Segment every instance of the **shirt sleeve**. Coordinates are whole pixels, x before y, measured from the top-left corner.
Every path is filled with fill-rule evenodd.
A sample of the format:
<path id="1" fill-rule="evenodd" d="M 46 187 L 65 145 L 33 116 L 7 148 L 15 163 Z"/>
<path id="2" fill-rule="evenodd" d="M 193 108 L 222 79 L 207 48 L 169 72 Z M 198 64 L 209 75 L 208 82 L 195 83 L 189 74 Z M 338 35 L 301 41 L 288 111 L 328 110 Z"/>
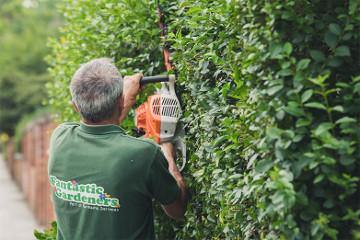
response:
<path id="1" fill-rule="evenodd" d="M 160 148 L 157 148 L 156 153 L 151 166 L 148 177 L 149 186 L 149 190 L 153 198 L 158 201 L 163 205 L 167 205 L 175 202 L 178 197 L 180 193 L 180 189 L 178 186 L 176 181 L 169 171 L 168 168 L 168 163 Z"/>

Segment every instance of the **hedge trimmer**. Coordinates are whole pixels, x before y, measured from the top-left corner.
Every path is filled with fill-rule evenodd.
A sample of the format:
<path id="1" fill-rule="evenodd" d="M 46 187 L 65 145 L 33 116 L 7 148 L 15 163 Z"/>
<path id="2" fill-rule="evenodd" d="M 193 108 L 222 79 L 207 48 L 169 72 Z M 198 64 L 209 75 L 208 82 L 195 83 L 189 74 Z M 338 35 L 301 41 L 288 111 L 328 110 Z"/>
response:
<path id="1" fill-rule="evenodd" d="M 161 76 L 155 76 L 143 77 L 140 83 L 142 85 L 150 83 L 154 83 L 161 82 L 162 88 L 157 90 L 156 94 L 148 97 L 146 102 L 139 106 L 135 111 L 135 124 L 138 132 L 146 138 L 150 138 L 157 142 L 157 143 L 172 142 L 176 151 L 176 156 L 182 155 L 181 157 L 177 157 L 177 162 L 182 158 L 182 164 L 177 166 L 179 166 L 180 172 L 185 167 L 186 161 L 186 147 L 183 139 L 185 131 L 179 122 L 182 113 L 180 103 L 175 92 L 175 75 Z"/>

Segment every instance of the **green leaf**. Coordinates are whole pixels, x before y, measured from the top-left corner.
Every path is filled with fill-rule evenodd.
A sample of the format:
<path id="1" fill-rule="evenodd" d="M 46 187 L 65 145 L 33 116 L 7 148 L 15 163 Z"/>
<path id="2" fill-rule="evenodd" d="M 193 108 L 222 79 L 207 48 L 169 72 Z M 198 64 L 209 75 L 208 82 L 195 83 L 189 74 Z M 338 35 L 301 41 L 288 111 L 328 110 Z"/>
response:
<path id="1" fill-rule="evenodd" d="M 280 57 L 280 52 L 281 54 L 282 49 L 281 45 L 275 44 L 277 45 L 272 45 L 269 50 L 270 54 L 270 56 L 272 59 L 276 59 Z"/>
<path id="2" fill-rule="evenodd" d="M 346 33 L 343 37 L 342 39 L 346 41 L 351 39 L 349 38 L 352 38 L 353 34 L 354 33 L 349 32 L 350 33 Z"/>
<path id="3" fill-rule="evenodd" d="M 317 50 L 310 50 L 310 55 L 314 60 L 318 62 L 322 62 L 325 61 L 325 56 L 321 51 Z"/>
<path id="4" fill-rule="evenodd" d="M 355 159 L 351 157 L 347 156 L 342 157 L 340 159 L 340 163 L 345 166 L 348 166 L 354 163 L 355 161 Z"/>
<path id="5" fill-rule="evenodd" d="M 277 73 L 281 76 L 288 76 L 292 75 L 292 70 L 290 69 L 283 69 L 281 70 Z"/>
<path id="6" fill-rule="evenodd" d="M 247 164 L 247 167 L 245 168 L 250 169 L 251 168 L 256 159 L 257 159 L 258 155 L 257 153 L 256 153 L 252 155 Z"/>
<path id="7" fill-rule="evenodd" d="M 333 23 L 329 25 L 329 29 L 332 33 L 336 35 L 340 35 L 341 33 L 341 29 L 339 25 L 334 23 Z"/>
<path id="8" fill-rule="evenodd" d="M 202 69 L 200 73 L 203 74 L 205 74 L 209 72 L 208 65 L 209 65 L 209 61 L 205 61 L 201 63 L 201 69 Z"/>
<path id="9" fill-rule="evenodd" d="M 293 48 L 291 44 L 292 43 L 286 42 L 284 45 L 283 51 L 288 55 L 290 55 L 292 52 Z"/>
<path id="10" fill-rule="evenodd" d="M 296 117 L 299 117 L 304 115 L 304 113 L 303 109 L 299 108 L 297 105 L 293 104 L 292 105 L 290 101 L 289 104 L 289 105 L 285 107 L 284 108 L 285 112 L 290 113 L 288 114 L 292 115 Z"/>
<path id="11" fill-rule="evenodd" d="M 338 57 L 334 57 L 330 59 L 328 63 L 329 66 L 334 67 L 338 67 L 342 65 L 342 59 Z"/>
<path id="12" fill-rule="evenodd" d="M 269 128 L 268 128 L 266 132 L 267 136 L 271 139 L 276 139 L 280 138 L 281 135 L 283 131 L 280 129 L 275 127 L 271 127 Z"/>
<path id="13" fill-rule="evenodd" d="M 51 224 L 52 228 L 56 230 L 57 230 L 57 222 L 55 221 L 54 220 Z"/>
<path id="14" fill-rule="evenodd" d="M 237 179 L 243 176 L 243 175 L 239 173 L 235 173 L 237 174 L 234 174 L 228 177 L 228 179 Z"/>
<path id="15" fill-rule="evenodd" d="M 194 172 L 192 175 L 197 178 L 202 176 L 204 174 L 205 170 L 203 169 L 204 168 L 200 169 Z"/>
<path id="16" fill-rule="evenodd" d="M 327 110 L 327 108 L 322 103 L 316 102 L 309 102 L 311 103 L 306 103 L 304 106 L 311 108 L 321 109 L 323 110 Z"/>
<path id="17" fill-rule="evenodd" d="M 326 132 L 334 127 L 334 124 L 327 122 L 323 123 L 322 123 L 314 130 L 314 134 L 317 136 L 319 136 Z"/>
<path id="18" fill-rule="evenodd" d="M 359 82 L 360 80 L 360 75 L 356 75 L 358 76 L 353 76 L 352 78 L 352 82 Z"/>
<path id="19" fill-rule="evenodd" d="M 34 236 L 37 237 L 35 238 L 40 240 L 45 239 L 45 238 L 44 234 L 38 231 L 39 230 L 34 230 Z"/>
<path id="20" fill-rule="evenodd" d="M 327 199 L 324 204 L 323 203 L 324 208 L 328 208 L 329 209 L 334 207 L 334 201 L 331 199 Z M 333 237 L 332 237 L 332 239 L 337 239 Z"/>
<path id="21" fill-rule="evenodd" d="M 296 82 L 300 82 L 304 80 L 304 74 L 298 71 L 298 73 L 297 71 L 294 77 L 294 81 Z"/>
<path id="22" fill-rule="evenodd" d="M 313 183 L 315 184 L 320 182 L 324 179 L 324 175 L 322 174 L 319 175 L 314 179 Z"/>
<path id="23" fill-rule="evenodd" d="M 285 114 L 286 113 L 282 110 L 279 110 L 276 114 L 276 118 L 280 120 L 282 120 L 284 118 Z"/>
<path id="24" fill-rule="evenodd" d="M 255 171 L 261 173 L 263 173 L 269 170 L 274 164 L 274 162 L 270 159 L 265 159 L 260 161 L 256 164 L 255 169 Z"/>
<path id="25" fill-rule="evenodd" d="M 330 32 L 327 32 L 325 35 L 325 39 L 324 37 L 325 42 L 331 49 L 335 48 L 335 47 L 337 44 L 337 40 L 338 40 L 336 35 Z"/>
<path id="26" fill-rule="evenodd" d="M 333 107 L 332 106 L 331 111 L 335 111 L 343 113 L 344 112 L 344 108 L 342 106 L 338 105 L 338 106 Z"/>
<path id="27" fill-rule="evenodd" d="M 340 47 L 336 48 L 335 52 L 335 56 L 351 56 L 350 51 L 348 47 L 349 46 L 338 46 Z"/>
<path id="28" fill-rule="evenodd" d="M 308 158 L 303 156 L 304 157 L 302 157 L 297 161 L 293 163 L 292 167 L 294 171 L 294 175 L 295 177 L 299 176 L 299 175 L 304 167 L 308 165 L 310 163 L 311 159 Z"/>
<path id="29" fill-rule="evenodd" d="M 357 8 L 358 10 L 358 5 L 360 4 L 358 0 L 350 0 L 349 3 L 349 14 L 351 14 L 351 15 L 355 13 L 356 13 Z"/>
<path id="30" fill-rule="evenodd" d="M 329 132 L 324 132 L 323 135 L 319 136 L 320 138 L 321 136 L 321 140 L 323 143 L 323 147 L 329 148 L 332 149 L 339 149 L 341 148 L 341 144 L 340 141 Z M 328 159 L 330 159 L 329 156 Z M 333 161 L 332 159 L 331 161 Z"/>
<path id="31" fill-rule="evenodd" d="M 323 87 L 325 85 L 324 82 L 328 79 L 329 75 L 329 73 L 323 75 L 319 75 L 315 78 L 309 78 L 309 81 L 313 82 L 315 84 Z"/>
<path id="32" fill-rule="evenodd" d="M 356 93 L 360 94 L 360 83 L 357 83 L 354 87 L 353 92 Z"/>
<path id="33" fill-rule="evenodd" d="M 308 100 L 309 100 L 313 93 L 313 91 L 314 90 L 310 89 L 308 90 L 307 90 L 302 94 L 301 99 L 302 103 L 304 103 Z"/>
<path id="34" fill-rule="evenodd" d="M 293 142 L 299 142 L 305 137 L 302 135 L 296 135 L 293 139 L 292 138 Z"/>
<path id="35" fill-rule="evenodd" d="M 306 118 L 301 118 L 297 120 L 296 123 L 296 127 L 299 127 L 297 128 L 307 126 L 311 124 L 311 120 Z"/>
<path id="36" fill-rule="evenodd" d="M 358 122 L 355 120 L 357 119 L 352 118 L 345 116 L 347 117 L 343 117 L 337 120 L 336 123 L 337 124 L 352 123 Z"/>
<path id="37" fill-rule="evenodd" d="M 307 59 L 303 59 L 298 62 L 297 65 L 296 69 L 299 70 L 301 70 L 306 69 L 311 61 L 310 59 L 306 58 Z"/>
<path id="38" fill-rule="evenodd" d="M 283 88 L 283 85 L 277 85 L 270 87 L 267 91 L 268 95 L 271 96 L 275 94 L 277 92 Z"/>
<path id="39" fill-rule="evenodd" d="M 286 62 L 281 63 L 281 68 L 284 69 L 289 68 L 291 66 L 291 62 L 290 61 L 286 61 Z"/>
<path id="40" fill-rule="evenodd" d="M 223 136 L 220 136 L 214 140 L 213 145 L 215 147 L 220 145 L 227 140 L 227 136 L 221 135 Z"/>

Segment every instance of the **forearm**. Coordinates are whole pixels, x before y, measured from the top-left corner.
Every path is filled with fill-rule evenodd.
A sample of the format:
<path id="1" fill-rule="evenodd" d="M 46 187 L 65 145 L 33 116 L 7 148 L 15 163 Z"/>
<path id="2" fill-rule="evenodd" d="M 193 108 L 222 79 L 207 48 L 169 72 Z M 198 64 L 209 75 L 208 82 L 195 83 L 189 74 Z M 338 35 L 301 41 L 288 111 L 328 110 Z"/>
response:
<path id="1" fill-rule="evenodd" d="M 136 99 L 134 98 L 127 97 L 125 94 L 124 101 L 124 106 L 120 114 L 119 120 L 120 124 L 127 116 L 132 107 L 136 102 Z"/>
<path id="2" fill-rule="evenodd" d="M 136 75 L 129 76 L 125 76 L 124 79 L 123 101 L 123 107 L 118 118 L 119 122 L 121 123 L 127 116 L 132 107 L 136 102 L 136 97 L 139 93 L 141 89 L 140 85 L 140 81 L 143 76 L 142 74 L 134 74 Z"/>
<path id="3" fill-rule="evenodd" d="M 176 164 L 174 168 L 173 166 L 171 170 L 169 166 L 169 170 L 171 174 L 172 174 L 176 181 L 181 191 L 181 201 L 183 205 L 184 210 L 185 212 L 187 200 L 187 193 L 186 184 L 184 179 L 177 167 Z"/>
<path id="4" fill-rule="evenodd" d="M 173 203 L 169 205 L 163 207 L 167 215 L 177 220 L 183 220 L 186 209 L 187 201 L 187 191 L 185 181 L 176 165 L 174 158 L 174 151 L 173 144 L 168 142 L 167 143 L 163 143 L 160 145 L 164 154 L 164 155 L 167 160 L 169 165 L 168 167 L 169 171 L 172 175 L 176 181 L 180 189 L 180 195 L 177 200 Z"/>
<path id="5" fill-rule="evenodd" d="M 165 154 L 164 152 L 165 157 L 168 159 L 169 165 L 169 171 L 175 179 L 181 191 L 181 201 L 185 212 L 187 200 L 187 193 L 186 184 L 184 179 L 178 168 L 175 163 L 175 161 L 173 157 L 173 154 L 170 155 L 167 151 Z"/>

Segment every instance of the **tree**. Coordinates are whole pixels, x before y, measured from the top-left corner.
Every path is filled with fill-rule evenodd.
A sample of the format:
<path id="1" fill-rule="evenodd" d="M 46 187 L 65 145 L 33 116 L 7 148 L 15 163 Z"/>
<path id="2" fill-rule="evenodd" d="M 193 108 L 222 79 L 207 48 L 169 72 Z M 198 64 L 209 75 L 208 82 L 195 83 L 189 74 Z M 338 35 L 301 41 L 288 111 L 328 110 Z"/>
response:
<path id="1" fill-rule="evenodd" d="M 30 5 L 24 4 L 24 1 L 17 0 L 13 1 L 7 0 L 1 1 L 0 14 L 0 31 L 1 35 L 0 42 L 0 64 L 1 68 L 0 77 L 0 132 L 4 132 L 10 135 L 14 135 L 14 130 L 17 123 L 23 115 L 32 112 L 36 109 L 42 107 L 42 103 L 46 97 L 45 83 L 49 81 L 50 77 L 47 72 L 47 64 L 43 58 L 49 53 L 46 44 L 48 36 L 54 36 L 60 23 L 60 19 L 54 8 L 54 1 L 47 0 L 37 1 L 29 1 Z"/>

